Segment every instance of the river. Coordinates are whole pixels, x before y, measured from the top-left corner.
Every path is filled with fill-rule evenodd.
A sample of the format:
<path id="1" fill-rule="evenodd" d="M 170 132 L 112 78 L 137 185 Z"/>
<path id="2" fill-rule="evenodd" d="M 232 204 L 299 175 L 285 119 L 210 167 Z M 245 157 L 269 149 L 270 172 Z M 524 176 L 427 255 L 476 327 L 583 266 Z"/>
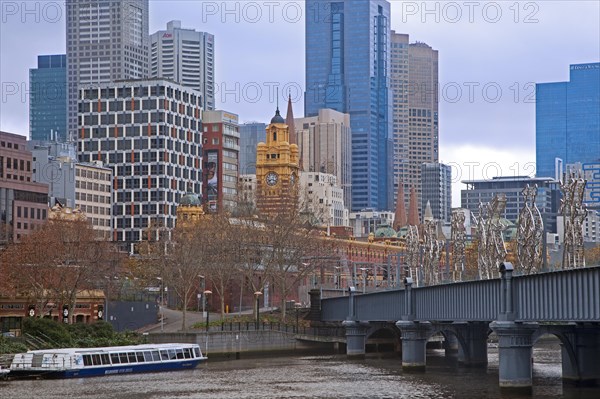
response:
<path id="1" fill-rule="evenodd" d="M 487 370 L 475 370 L 456 367 L 456 359 L 446 359 L 442 350 L 428 351 L 427 373 L 411 374 L 401 372 L 401 358 L 368 355 L 366 360 L 350 361 L 343 355 L 320 355 L 294 356 L 218 361 L 209 361 L 194 370 L 168 373 L 128 375 L 66 380 L 0 381 L 0 399 L 38 397 L 46 399 L 81 398 L 85 399 L 138 398 L 232 398 L 236 399 L 259 398 L 441 398 L 507 398 L 512 399 L 532 397 L 549 398 L 572 398 L 583 399 L 600 397 L 600 389 L 563 387 L 561 379 L 560 350 L 557 342 L 548 342 L 534 346 L 534 386 L 532 396 L 501 393 L 498 387 L 498 350 L 492 347 L 489 351 L 489 364 Z"/>

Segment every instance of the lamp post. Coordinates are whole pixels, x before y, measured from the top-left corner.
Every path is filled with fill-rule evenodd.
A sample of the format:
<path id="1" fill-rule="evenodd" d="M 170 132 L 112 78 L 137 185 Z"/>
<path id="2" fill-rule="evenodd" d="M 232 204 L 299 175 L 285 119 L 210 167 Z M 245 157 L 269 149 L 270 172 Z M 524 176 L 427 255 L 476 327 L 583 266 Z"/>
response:
<path id="1" fill-rule="evenodd" d="M 200 312 L 200 304 L 202 301 L 202 295 L 205 289 L 205 283 L 204 276 L 202 275 L 198 275 L 198 276 L 201 280 L 201 285 L 200 283 L 197 299 L 197 311 Z M 204 312 L 203 315 L 204 317 Z"/>
<path id="2" fill-rule="evenodd" d="M 256 299 L 256 330 L 258 330 L 259 326 L 259 318 L 260 308 L 259 299 L 262 294 L 262 292 L 261 291 L 257 291 L 253 293 Z"/>
<path id="3" fill-rule="evenodd" d="M 361 267 L 360 269 L 362 273 L 363 281 L 363 294 L 366 293 L 366 273 L 368 269 L 364 267 Z"/>
<path id="4" fill-rule="evenodd" d="M 160 314 L 161 329 L 161 333 L 164 332 L 164 313 L 163 309 L 164 301 L 164 285 L 163 280 L 160 276 L 156 278 L 160 281 L 160 302 L 159 306 Z"/>
<path id="5" fill-rule="evenodd" d="M 208 296 L 212 294 L 212 291 L 208 290 L 205 290 L 203 293 L 205 297 L 204 301 L 203 302 L 203 313 L 204 311 L 204 304 L 207 300 L 208 302 Z M 207 311 L 206 314 L 206 331 L 208 334 L 209 326 L 209 311 Z"/>
<path id="6" fill-rule="evenodd" d="M 298 335 L 299 331 L 299 310 L 301 306 L 301 304 L 299 303 L 295 303 L 296 319 L 296 332 Z"/>

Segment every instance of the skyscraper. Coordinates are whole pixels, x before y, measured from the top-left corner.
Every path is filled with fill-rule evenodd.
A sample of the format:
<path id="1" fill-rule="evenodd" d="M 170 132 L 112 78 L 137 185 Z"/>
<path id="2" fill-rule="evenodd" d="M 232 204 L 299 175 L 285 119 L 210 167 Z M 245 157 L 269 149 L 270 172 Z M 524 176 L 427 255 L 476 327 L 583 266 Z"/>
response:
<path id="1" fill-rule="evenodd" d="M 266 141 L 266 124 L 258 122 L 249 122 L 239 126 L 240 138 L 240 163 L 239 168 L 241 175 L 256 174 L 256 151 L 258 143 Z"/>
<path id="2" fill-rule="evenodd" d="M 439 140 L 438 109 L 439 101 L 437 93 L 438 83 L 438 52 L 426 44 L 418 42 L 409 45 L 409 36 L 405 34 L 398 34 L 392 31 L 391 38 L 391 76 L 393 96 L 393 132 L 394 152 L 393 156 L 394 188 L 397 193 L 400 182 L 404 185 L 405 201 L 408 200 L 408 195 L 412 186 L 417 190 L 418 203 L 422 214 L 426 202 L 421 202 L 421 164 L 426 163 L 436 163 L 439 159 Z"/>
<path id="3" fill-rule="evenodd" d="M 68 89 L 68 128 L 70 137 L 76 137 L 77 123 L 77 104 L 78 86 L 86 86 L 120 80 L 139 79 L 148 77 L 149 54 L 148 49 L 149 23 L 149 0 L 66 0 L 67 79 Z"/>
<path id="4" fill-rule="evenodd" d="M 600 63 L 570 65 L 570 82 L 543 83 L 536 85 L 536 175 L 540 177 L 555 177 L 555 159 L 560 158 L 564 164 L 581 163 L 591 163 L 600 161 Z"/>
<path id="5" fill-rule="evenodd" d="M 66 55 L 39 55 L 37 69 L 30 69 L 29 74 L 30 93 L 29 114 L 30 124 L 29 128 L 30 140 L 39 141 L 55 140 L 61 142 L 65 142 L 67 137 L 67 80 Z"/>
<path id="6" fill-rule="evenodd" d="M 393 198 L 390 161 L 392 153 L 391 136 L 391 111 L 389 69 L 390 3 L 384 0 L 327 0 L 306 0 L 306 74 L 305 117 L 316 116 L 320 109 L 327 108 L 350 114 L 352 137 L 352 210 L 359 210 L 365 208 L 388 209 L 392 206 Z"/>
<path id="7" fill-rule="evenodd" d="M 440 163 L 423 163 L 421 166 L 421 208 L 424 212 L 427 203 L 429 202 L 433 214 L 433 218 L 446 223 L 450 223 L 451 215 L 451 166 Z"/>
<path id="8" fill-rule="evenodd" d="M 163 78 L 172 80 L 186 87 L 190 87 L 203 94 L 203 110 L 214 110 L 215 106 L 214 99 L 214 36 L 208 33 L 196 31 L 192 29 L 182 29 L 180 21 L 169 21 L 166 30 L 158 30 L 150 36 L 150 76 L 156 78 Z"/>
<path id="9" fill-rule="evenodd" d="M 390 52 L 392 97 L 393 115 L 392 119 L 393 123 L 392 139 L 393 143 L 393 157 L 392 161 L 393 171 L 393 185 L 395 193 L 399 193 L 398 186 L 402 181 L 403 185 L 402 193 L 404 204 L 408 203 L 410 190 L 411 185 L 415 184 L 415 181 L 410 179 L 408 172 L 409 158 L 409 74 L 409 34 L 399 34 L 392 30 L 391 35 L 391 48 Z M 397 203 L 395 209 L 398 209 Z"/>

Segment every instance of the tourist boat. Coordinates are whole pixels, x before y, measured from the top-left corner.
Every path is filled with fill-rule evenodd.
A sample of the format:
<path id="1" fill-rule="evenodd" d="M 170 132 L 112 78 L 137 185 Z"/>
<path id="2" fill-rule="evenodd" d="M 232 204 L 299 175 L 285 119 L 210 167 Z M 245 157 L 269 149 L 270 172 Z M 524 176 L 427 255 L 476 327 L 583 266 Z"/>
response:
<path id="1" fill-rule="evenodd" d="M 199 345 L 195 344 L 146 344 L 142 345 L 95 348 L 81 348 L 33 350 L 15 356 L 10 367 L 10 378 L 73 378 L 115 375 L 129 373 L 154 372 L 191 369 L 207 359 L 201 352 Z"/>

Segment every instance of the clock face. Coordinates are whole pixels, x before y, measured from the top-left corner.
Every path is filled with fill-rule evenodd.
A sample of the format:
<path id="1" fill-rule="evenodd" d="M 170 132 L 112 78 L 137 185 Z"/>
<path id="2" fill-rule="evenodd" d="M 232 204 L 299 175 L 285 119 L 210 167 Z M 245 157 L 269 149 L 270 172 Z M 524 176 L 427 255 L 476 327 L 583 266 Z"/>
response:
<path id="1" fill-rule="evenodd" d="M 269 172 L 266 176 L 266 182 L 269 186 L 273 186 L 277 184 L 278 180 L 278 176 L 277 173 L 273 172 Z"/>

